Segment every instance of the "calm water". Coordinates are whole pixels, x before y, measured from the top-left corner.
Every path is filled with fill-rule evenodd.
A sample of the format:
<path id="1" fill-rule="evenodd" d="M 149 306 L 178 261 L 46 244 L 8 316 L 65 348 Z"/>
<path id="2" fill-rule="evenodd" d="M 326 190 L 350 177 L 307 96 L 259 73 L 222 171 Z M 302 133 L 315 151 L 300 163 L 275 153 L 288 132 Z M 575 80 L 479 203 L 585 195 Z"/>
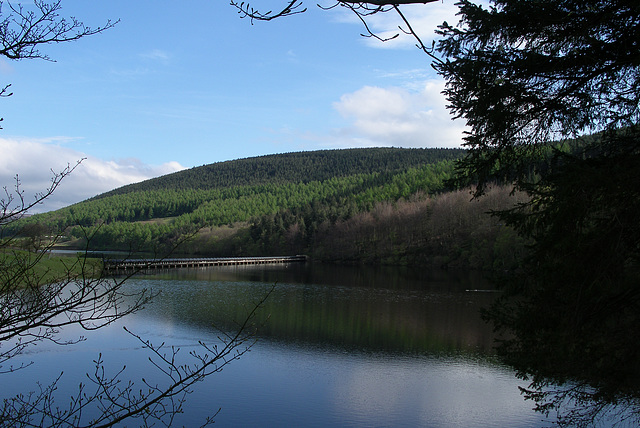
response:
<path id="1" fill-rule="evenodd" d="M 250 352 L 195 387 L 179 420 L 179 425 L 196 426 L 220 407 L 215 426 L 250 427 L 304 426 L 309 427 L 527 427 L 548 425 L 519 394 L 517 381 L 512 371 L 496 362 L 492 355 L 492 330 L 479 319 L 478 310 L 496 295 L 479 277 L 454 273 L 292 264 L 288 266 L 215 268 L 171 271 L 134 278 L 127 283 L 128 288 L 150 287 L 161 292 L 152 305 L 118 324 L 103 329 L 74 347 L 61 347 L 45 344 L 31 349 L 24 358 L 37 363 L 15 375 L 2 375 L 3 394 L 34 389 L 36 379 L 45 384 L 64 371 L 60 387 L 60 405 L 74 392 L 100 351 L 114 371 L 126 364 L 129 378 L 154 378 L 154 369 L 148 364 L 146 351 L 122 330 L 122 325 L 156 344 L 163 342 L 180 348 L 186 359 L 190 350 L 196 349 L 198 340 L 214 342 L 219 334 L 215 327 L 230 331 L 275 282 L 276 286 L 259 317 L 269 318 L 258 334 L 258 341 Z M 69 330 L 70 337 L 80 332 Z"/>

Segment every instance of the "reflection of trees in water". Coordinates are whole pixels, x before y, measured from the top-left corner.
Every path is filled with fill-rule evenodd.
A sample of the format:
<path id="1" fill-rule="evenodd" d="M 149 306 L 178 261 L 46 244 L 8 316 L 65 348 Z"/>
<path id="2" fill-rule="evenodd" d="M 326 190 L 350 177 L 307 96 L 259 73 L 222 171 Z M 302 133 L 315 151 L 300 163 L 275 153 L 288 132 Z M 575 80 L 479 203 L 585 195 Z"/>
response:
<path id="1" fill-rule="evenodd" d="M 175 321 L 193 323 L 208 328 L 214 325 L 223 328 L 234 328 L 233 320 L 243 319 L 254 301 L 276 281 L 276 288 L 266 303 L 262 315 L 269 318 L 259 331 L 261 336 L 280 340 L 305 342 L 359 348 L 422 353 L 467 351 L 487 353 L 491 352 L 494 336 L 490 327 L 479 318 L 480 308 L 493 300 L 496 293 L 466 290 L 487 288 L 482 279 L 440 271 L 399 274 L 404 269 L 356 267 L 294 265 L 280 268 L 178 270 L 161 274 L 162 278 L 176 278 L 160 281 L 154 288 L 160 287 L 163 291 L 154 304 L 156 316 L 182 318 Z"/>
<path id="2" fill-rule="evenodd" d="M 626 410 L 629 416 L 640 416 L 640 277 L 640 231 L 637 216 L 640 211 L 640 156 L 636 148 L 640 134 L 635 130 L 631 139 L 626 133 L 610 137 L 608 150 L 599 149 L 597 158 L 581 159 L 562 155 L 553 173 L 543 178 L 544 188 L 532 190 L 536 204 L 526 208 L 538 213 L 533 217 L 528 210 L 507 213 L 503 216 L 535 239 L 531 258 L 524 263 L 521 276 L 510 280 L 506 297 L 488 313 L 489 318 L 516 337 L 503 343 L 500 350 L 505 359 L 533 383 L 526 394 L 538 402 L 543 410 L 554 408 L 572 409 L 566 415 L 568 423 L 589 422 L 610 410 L 615 413 Z"/>

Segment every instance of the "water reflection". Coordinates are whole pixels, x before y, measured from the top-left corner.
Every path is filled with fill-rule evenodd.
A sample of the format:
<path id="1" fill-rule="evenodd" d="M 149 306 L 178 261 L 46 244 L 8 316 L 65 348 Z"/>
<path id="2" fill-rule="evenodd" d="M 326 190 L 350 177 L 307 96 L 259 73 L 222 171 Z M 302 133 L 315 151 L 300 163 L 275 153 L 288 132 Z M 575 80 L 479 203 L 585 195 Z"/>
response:
<path id="1" fill-rule="evenodd" d="M 162 289 L 162 295 L 156 300 L 153 312 L 157 316 L 206 328 L 213 325 L 224 328 L 234 328 L 233 321 L 240 321 L 261 295 L 266 294 L 273 283 L 277 284 L 262 312 L 263 319 L 270 318 L 260 329 L 260 336 L 282 341 L 316 344 L 352 349 L 382 350 L 423 354 L 441 352 L 490 352 L 493 345 L 493 334 L 490 326 L 479 320 L 479 309 L 492 301 L 493 293 L 482 292 L 490 289 L 487 283 L 477 276 L 466 274 L 453 275 L 442 272 L 395 271 L 388 269 L 293 265 L 263 269 L 252 267 L 235 267 L 220 269 L 173 270 L 147 279 Z"/>
<path id="2" fill-rule="evenodd" d="M 152 341 L 182 348 L 184 359 L 200 340 L 215 343 L 219 328 L 232 331 L 274 283 L 278 283 L 260 316 L 267 320 L 252 351 L 196 387 L 175 425 L 196 426 L 221 407 L 222 411 L 216 418 L 216 426 L 395 427 L 533 427 L 541 425 L 540 418 L 520 396 L 513 372 L 492 359 L 492 329 L 479 319 L 478 309 L 493 298 L 493 293 L 467 290 L 491 290 L 479 277 L 438 272 L 305 265 L 271 267 L 237 267 L 166 271 L 138 277 L 126 282 L 127 288 L 150 287 L 161 293 L 147 309 L 123 320 L 129 329 Z M 69 396 L 91 367 L 91 361 L 101 351 L 114 371 L 127 364 L 127 377 L 153 379 L 155 369 L 148 363 L 146 350 L 122 331 L 122 323 L 104 328 L 75 348 L 38 348 L 25 357 L 37 363 L 19 374 L 19 383 L 2 378 L 19 390 L 65 371 L 60 397 Z"/>
<path id="3" fill-rule="evenodd" d="M 222 373 L 216 382 L 224 388 L 207 390 L 190 398 L 190 405 L 203 410 L 212 401 L 223 408 L 215 425 L 276 427 L 281 426 L 334 427 L 541 427 L 540 417 L 532 412 L 529 405 L 519 396 L 512 372 L 498 365 L 461 356 L 413 356 L 384 353 L 346 352 L 337 350 L 302 348 L 288 345 L 259 342 L 251 355 L 235 363 Z"/>

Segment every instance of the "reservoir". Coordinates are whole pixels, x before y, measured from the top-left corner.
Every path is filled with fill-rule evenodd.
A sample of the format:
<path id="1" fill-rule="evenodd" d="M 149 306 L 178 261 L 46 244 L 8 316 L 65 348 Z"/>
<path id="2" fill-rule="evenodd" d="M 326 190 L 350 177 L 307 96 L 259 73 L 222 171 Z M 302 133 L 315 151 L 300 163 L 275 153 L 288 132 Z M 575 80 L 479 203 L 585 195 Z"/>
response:
<path id="1" fill-rule="evenodd" d="M 224 333 L 233 333 L 256 303 L 275 286 L 257 317 L 258 325 L 255 343 L 248 352 L 195 386 L 173 426 L 200 426 L 207 416 L 215 415 L 216 427 L 535 427 L 553 424 L 532 410 L 533 404 L 522 399 L 517 386 L 527 386 L 507 367 L 501 364 L 493 354 L 493 329 L 480 319 L 479 308 L 488 305 L 497 294 L 481 276 L 469 273 L 360 266 L 330 266 L 311 263 L 251 266 L 230 266 L 154 271 L 131 278 L 125 285 L 130 291 L 149 287 L 160 294 L 143 310 L 95 332 L 65 329 L 64 337 L 87 336 L 83 342 L 65 347 L 43 342 L 12 361 L 35 363 L 13 374 L 3 374 L 3 396 L 37 389 L 36 381 L 46 385 L 62 372 L 55 403 L 62 407 L 94 367 L 93 362 L 101 354 L 108 371 L 115 373 L 126 366 L 122 377 L 142 385 L 140 379 L 163 379 L 148 359 L 151 355 L 139 341 L 123 330 L 123 326 L 154 344 L 180 348 L 179 357 L 190 363 L 189 352 L 199 349 L 198 341 L 216 345 Z"/>

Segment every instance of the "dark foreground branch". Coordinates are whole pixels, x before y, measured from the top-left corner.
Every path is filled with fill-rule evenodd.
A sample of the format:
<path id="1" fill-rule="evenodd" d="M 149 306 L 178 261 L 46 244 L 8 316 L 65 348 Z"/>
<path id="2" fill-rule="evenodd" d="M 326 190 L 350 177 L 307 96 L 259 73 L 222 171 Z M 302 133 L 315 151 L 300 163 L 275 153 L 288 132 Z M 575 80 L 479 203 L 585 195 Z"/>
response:
<path id="1" fill-rule="evenodd" d="M 135 425 L 147 427 L 156 425 L 171 426 L 176 416 L 183 411 L 183 405 L 196 384 L 212 374 L 219 372 L 228 364 L 244 355 L 254 343 L 257 330 L 256 315 L 273 290 L 275 285 L 253 308 L 234 333 L 221 332 L 218 343 L 198 342 L 199 347 L 186 355 L 180 354 L 180 348 L 152 343 L 124 327 L 125 331 L 137 339 L 149 353 L 148 362 L 155 370 L 155 382 L 143 377 L 135 382 L 125 378 L 126 366 L 112 374 L 107 370 L 101 353 L 94 362 L 95 368 L 92 373 L 87 373 L 87 383 L 79 385 L 78 392 L 74 395 L 66 408 L 55 406 L 55 393 L 60 377 L 48 387 L 40 387 L 39 393 L 20 395 L 4 401 L 4 405 L 0 412 L 0 423 L 13 426 L 90 427 L 107 427 L 116 426 L 126 421 L 135 421 Z M 213 423 L 213 419 L 218 413 L 219 409 L 204 421 L 203 426 Z"/>

